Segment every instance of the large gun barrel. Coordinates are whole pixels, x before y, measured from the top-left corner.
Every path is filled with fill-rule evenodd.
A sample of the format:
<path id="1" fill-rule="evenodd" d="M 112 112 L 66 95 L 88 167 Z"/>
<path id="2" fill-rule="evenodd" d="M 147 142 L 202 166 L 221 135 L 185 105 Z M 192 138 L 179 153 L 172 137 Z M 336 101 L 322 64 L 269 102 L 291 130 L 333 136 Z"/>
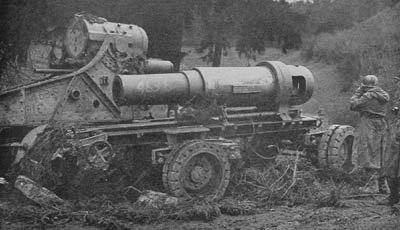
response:
<path id="1" fill-rule="evenodd" d="M 244 106 L 257 106 L 266 107 L 271 109 L 283 104 L 288 105 L 299 105 L 305 103 L 312 96 L 313 88 L 313 77 L 310 71 L 306 68 L 302 66 L 294 66 L 275 61 L 263 62 L 254 67 L 201 67 L 190 70 L 177 73 L 137 75 L 120 75 L 115 78 L 113 85 L 113 97 L 118 106 L 148 104 L 146 105 L 183 103 L 199 95 L 209 97 L 215 98 L 218 104 L 223 104 L 229 107 Z"/>

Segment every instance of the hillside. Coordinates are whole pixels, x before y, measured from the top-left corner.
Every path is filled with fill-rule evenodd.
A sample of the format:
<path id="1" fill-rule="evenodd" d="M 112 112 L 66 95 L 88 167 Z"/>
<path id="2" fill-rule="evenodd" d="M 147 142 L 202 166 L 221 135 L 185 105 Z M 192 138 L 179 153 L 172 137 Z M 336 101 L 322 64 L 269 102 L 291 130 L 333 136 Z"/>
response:
<path id="1" fill-rule="evenodd" d="M 337 80 L 343 82 L 342 89 L 344 91 L 354 90 L 358 82 L 360 76 L 371 74 L 377 75 L 382 86 L 391 93 L 392 98 L 398 98 L 396 91 L 397 91 L 396 83 L 392 78 L 399 72 L 400 60 L 400 3 L 378 13 L 374 16 L 362 22 L 357 24 L 350 29 L 339 31 L 333 34 L 326 33 L 307 40 L 303 45 L 302 56 L 315 60 L 336 65 L 340 76 Z"/>

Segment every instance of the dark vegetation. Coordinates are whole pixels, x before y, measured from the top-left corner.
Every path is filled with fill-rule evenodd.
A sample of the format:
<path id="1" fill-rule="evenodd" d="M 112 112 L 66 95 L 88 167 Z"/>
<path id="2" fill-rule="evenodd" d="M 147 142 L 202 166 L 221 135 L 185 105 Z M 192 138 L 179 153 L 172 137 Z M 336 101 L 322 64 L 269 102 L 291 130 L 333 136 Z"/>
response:
<path id="1" fill-rule="evenodd" d="M 374 74 L 380 77 L 384 80 L 384 86 L 393 90 L 393 78 L 398 70 L 400 55 L 400 51 L 398 47 L 400 46 L 400 30 L 398 26 L 400 22 L 399 12 L 400 4 L 395 5 L 395 1 L 390 2 L 380 1 L 333 1 L 336 2 L 348 2 L 348 5 L 331 6 L 326 3 L 321 3 L 319 7 L 328 8 L 327 14 L 313 20 L 322 22 L 318 28 L 305 39 L 303 40 L 302 53 L 303 57 L 337 65 L 339 73 L 344 81 L 342 90 L 347 91 L 352 87 L 352 83 L 362 75 L 370 74 Z M 337 12 L 330 16 L 329 7 L 333 7 L 332 9 Z M 329 17 L 334 17 L 338 19 L 334 21 L 333 18 L 329 20 Z M 385 8 L 388 3 L 391 7 Z M 334 24 L 328 23 L 330 22 L 337 22 Z"/>

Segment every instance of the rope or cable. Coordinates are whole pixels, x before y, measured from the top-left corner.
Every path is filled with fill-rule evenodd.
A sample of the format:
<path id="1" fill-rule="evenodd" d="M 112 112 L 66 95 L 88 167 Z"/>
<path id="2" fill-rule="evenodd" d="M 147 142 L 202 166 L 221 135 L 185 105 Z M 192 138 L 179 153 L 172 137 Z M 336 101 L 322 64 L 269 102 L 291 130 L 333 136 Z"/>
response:
<path id="1" fill-rule="evenodd" d="M 272 157 L 267 157 L 263 156 L 256 151 L 250 146 L 249 147 L 254 154 L 258 157 L 265 160 L 272 160 L 276 159 L 276 156 Z"/>

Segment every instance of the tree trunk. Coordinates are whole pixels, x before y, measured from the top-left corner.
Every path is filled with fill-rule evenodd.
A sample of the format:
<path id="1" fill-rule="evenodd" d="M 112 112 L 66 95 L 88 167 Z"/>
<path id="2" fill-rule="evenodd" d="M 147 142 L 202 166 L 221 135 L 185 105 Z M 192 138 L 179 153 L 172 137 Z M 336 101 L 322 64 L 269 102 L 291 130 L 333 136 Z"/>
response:
<path id="1" fill-rule="evenodd" d="M 218 43 L 217 42 L 214 46 L 214 53 L 212 62 L 212 66 L 215 67 L 219 67 L 221 65 L 222 49 L 222 44 Z"/>

